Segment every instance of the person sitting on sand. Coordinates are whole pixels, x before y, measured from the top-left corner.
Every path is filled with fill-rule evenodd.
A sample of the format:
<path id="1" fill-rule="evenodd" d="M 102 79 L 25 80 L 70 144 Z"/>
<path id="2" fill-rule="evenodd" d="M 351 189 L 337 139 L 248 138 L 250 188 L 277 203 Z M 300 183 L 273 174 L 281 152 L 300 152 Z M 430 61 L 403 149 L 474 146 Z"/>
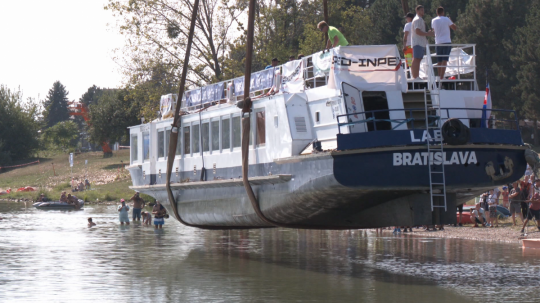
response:
<path id="1" fill-rule="evenodd" d="M 78 191 L 84 191 L 84 185 L 82 181 L 78 184 Z"/>
<path id="2" fill-rule="evenodd" d="M 522 228 L 521 233 L 524 233 L 524 230 L 528 223 L 530 219 L 534 218 L 536 221 L 538 230 L 540 231 L 540 193 L 534 193 L 534 194 L 531 199 L 526 201 L 526 202 L 530 203 L 528 214 L 523 224 Z M 540 179 L 536 180 L 535 181 L 536 188 L 540 186 Z"/>
<path id="3" fill-rule="evenodd" d="M 61 202 L 68 202 L 67 200 L 66 191 L 63 191 L 61 194 L 61 196 L 59 200 Z"/>
<path id="4" fill-rule="evenodd" d="M 89 228 L 96 225 L 97 224 L 93 222 L 91 217 L 89 217 L 88 220 L 88 226 Z"/>
<path id="5" fill-rule="evenodd" d="M 472 220 L 475 224 L 474 227 L 478 227 L 479 222 L 481 225 L 486 226 L 484 215 L 485 212 L 480 203 L 477 203 L 474 210 L 472 210 L 471 215 Z"/>

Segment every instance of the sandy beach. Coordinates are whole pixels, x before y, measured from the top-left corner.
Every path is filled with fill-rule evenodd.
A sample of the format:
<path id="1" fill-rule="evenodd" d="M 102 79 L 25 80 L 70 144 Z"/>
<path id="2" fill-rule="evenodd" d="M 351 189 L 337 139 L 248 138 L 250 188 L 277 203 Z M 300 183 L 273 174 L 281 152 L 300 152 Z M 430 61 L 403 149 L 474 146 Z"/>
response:
<path id="1" fill-rule="evenodd" d="M 404 233 L 402 228 L 401 234 L 427 237 L 436 237 L 447 238 L 466 239 L 484 241 L 504 242 L 509 243 L 521 243 L 521 239 L 540 239 L 540 231 L 534 226 L 534 222 L 530 222 L 526 230 L 526 236 L 522 236 L 521 231 L 521 226 L 518 219 L 518 226 L 514 227 L 511 223 L 506 223 L 499 224 L 499 227 L 478 227 L 476 228 L 471 225 L 465 225 L 462 227 L 454 227 L 453 225 L 445 226 L 443 231 L 432 231 L 434 230 L 427 231 L 422 228 L 413 228 L 413 232 Z M 393 229 L 388 230 L 384 230 L 384 233 L 392 233 Z"/>

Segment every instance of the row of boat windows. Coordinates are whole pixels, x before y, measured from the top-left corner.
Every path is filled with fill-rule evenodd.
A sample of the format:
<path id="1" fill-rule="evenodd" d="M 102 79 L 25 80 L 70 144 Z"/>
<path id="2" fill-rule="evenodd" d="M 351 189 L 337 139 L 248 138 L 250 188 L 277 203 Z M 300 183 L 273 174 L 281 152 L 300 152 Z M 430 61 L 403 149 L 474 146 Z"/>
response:
<path id="1" fill-rule="evenodd" d="M 235 148 L 241 147 L 241 142 L 242 128 L 240 116 L 223 116 L 218 119 L 205 122 L 196 121 L 182 127 L 178 134 L 178 139 L 176 149 L 176 155 L 190 156 L 202 152 L 213 152 L 229 151 Z M 265 111 L 257 111 L 255 114 L 254 124 L 251 128 L 249 139 L 250 146 L 255 142 L 256 146 L 264 146 L 266 141 L 265 134 Z M 171 130 L 169 129 L 158 129 L 157 134 L 157 158 L 166 158 L 168 152 Z M 150 160 L 150 136 L 148 132 L 142 133 L 143 156 L 143 160 Z M 131 153 L 132 163 L 139 161 L 138 139 L 139 135 L 131 135 Z"/>

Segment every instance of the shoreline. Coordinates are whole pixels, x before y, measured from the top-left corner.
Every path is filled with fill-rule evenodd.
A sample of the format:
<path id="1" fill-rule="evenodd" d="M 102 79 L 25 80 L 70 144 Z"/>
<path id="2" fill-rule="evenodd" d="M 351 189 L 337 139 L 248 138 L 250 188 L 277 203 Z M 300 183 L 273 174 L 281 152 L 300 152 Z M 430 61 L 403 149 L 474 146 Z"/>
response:
<path id="1" fill-rule="evenodd" d="M 512 226 L 512 223 L 499 223 L 499 227 L 489 228 L 491 227 L 480 227 L 476 228 L 469 224 L 461 227 L 447 226 L 445 226 L 443 231 L 435 230 L 426 231 L 422 227 L 417 229 L 413 227 L 413 232 L 402 232 L 394 235 L 409 235 L 423 237 L 432 237 L 452 239 L 459 239 L 481 241 L 520 244 L 522 239 L 540 239 L 540 231 L 533 224 L 535 223 L 530 221 L 526 229 L 526 236 L 522 236 L 520 231 L 522 225 Z M 393 230 L 383 230 L 383 234 L 393 234 Z"/>

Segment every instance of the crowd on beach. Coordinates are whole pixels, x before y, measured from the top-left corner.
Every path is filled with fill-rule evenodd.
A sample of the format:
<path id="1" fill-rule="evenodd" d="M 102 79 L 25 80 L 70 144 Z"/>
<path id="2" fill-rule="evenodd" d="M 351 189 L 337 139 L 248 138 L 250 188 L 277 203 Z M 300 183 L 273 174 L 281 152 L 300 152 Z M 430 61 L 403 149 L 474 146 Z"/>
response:
<path id="1" fill-rule="evenodd" d="M 160 202 L 161 201 L 156 200 L 152 208 L 152 212 L 144 211 L 143 210 L 147 203 L 140 197 L 140 193 L 136 192 L 131 198 L 132 204 L 132 220 L 133 222 L 142 220 L 142 224 L 146 226 L 152 225 L 152 216 L 154 217 L 153 224 L 156 229 L 162 229 L 165 222 L 164 219 L 169 217 L 165 208 Z M 121 199 L 120 204 L 117 209 L 119 216 L 119 220 L 121 225 L 130 225 L 129 215 L 130 207 L 126 203 L 125 199 Z M 92 218 L 88 218 L 88 228 L 96 225 Z"/>

